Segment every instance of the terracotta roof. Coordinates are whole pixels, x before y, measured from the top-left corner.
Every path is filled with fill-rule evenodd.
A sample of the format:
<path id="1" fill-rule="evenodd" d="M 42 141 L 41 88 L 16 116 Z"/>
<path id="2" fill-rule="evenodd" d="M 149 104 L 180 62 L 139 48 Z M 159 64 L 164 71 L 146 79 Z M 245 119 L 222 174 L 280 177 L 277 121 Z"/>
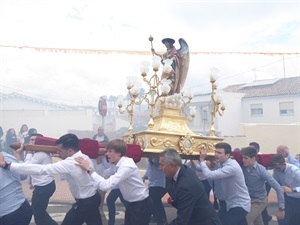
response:
<path id="1" fill-rule="evenodd" d="M 278 79 L 266 80 L 256 81 L 252 83 L 248 84 L 242 84 L 232 85 L 228 86 L 223 89 L 226 92 L 234 92 L 243 93 L 247 94 L 243 98 L 260 97 L 273 96 L 292 95 L 296 95 L 300 94 L 300 77 L 298 76 L 299 77 L 294 77 Z"/>

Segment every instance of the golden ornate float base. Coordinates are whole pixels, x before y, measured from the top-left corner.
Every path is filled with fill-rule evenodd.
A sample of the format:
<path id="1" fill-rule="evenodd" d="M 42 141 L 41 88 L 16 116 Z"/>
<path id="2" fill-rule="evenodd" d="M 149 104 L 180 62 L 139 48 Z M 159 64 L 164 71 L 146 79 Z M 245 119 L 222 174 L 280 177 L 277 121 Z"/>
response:
<path id="1" fill-rule="evenodd" d="M 140 145 L 143 151 L 143 156 L 148 157 L 154 154 L 160 153 L 162 151 L 167 148 L 173 148 L 177 150 L 183 158 L 199 158 L 199 149 L 206 149 L 209 156 L 214 156 L 215 152 L 215 144 L 222 141 L 224 139 L 219 137 L 204 136 L 196 134 L 192 131 L 188 127 L 186 122 L 187 118 L 180 115 L 182 110 L 178 109 L 167 109 L 162 107 L 159 112 L 159 115 L 153 118 L 153 126 L 147 130 L 137 133 L 133 133 L 133 142 Z M 124 139 L 128 141 L 128 136 L 125 136 Z"/>

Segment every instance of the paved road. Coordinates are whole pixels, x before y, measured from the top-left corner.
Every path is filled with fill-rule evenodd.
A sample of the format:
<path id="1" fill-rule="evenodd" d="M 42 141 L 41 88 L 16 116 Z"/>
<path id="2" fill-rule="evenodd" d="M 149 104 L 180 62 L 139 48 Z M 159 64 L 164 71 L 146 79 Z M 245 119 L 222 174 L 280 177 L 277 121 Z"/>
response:
<path id="1" fill-rule="evenodd" d="M 51 197 L 50 202 L 48 209 L 52 217 L 56 221 L 60 224 L 62 221 L 66 212 L 71 208 L 71 204 L 74 203 L 74 199 L 71 194 L 68 186 L 67 182 L 59 180 L 59 176 L 55 176 L 56 186 L 56 190 L 53 196 Z M 274 216 L 277 210 L 277 207 L 275 203 L 277 199 L 275 191 L 272 188 L 269 195 L 269 201 L 270 203 L 268 207 L 270 215 Z M 116 223 L 115 225 L 122 225 L 124 218 L 124 208 L 122 204 L 118 199 L 116 205 L 117 210 Z M 176 217 L 176 209 L 166 203 L 167 195 L 163 197 L 163 200 L 169 222 Z M 32 190 L 29 189 L 28 180 L 22 181 L 23 190 L 27 199 L 30 201 L 32 194 Z M 273 217 L 273 221 L 268 224 L 271 225 L 276 225 L 278 224 L 275 217 Z M 108 218 L 107 213 L 107 208 L 104 203 L 104 213 L 106 213 L 106 218 Z M 145 171 L 141 170 L 141 174 L 144 174 Z M 34 225 L 33 219 L 30 225 Z M 151 225 L 156 225 L 156 223 L 151 223 Z"/>
<path id="2" fill-rule="evenodd" d="M 58 222 L 59 225 L 60 225 L 64 217 L 66 212 L 70 209 L 71 205 L 70 203 L 66 203 L 66 204 L 59 203 L 55 204 L 56 203 L 50 203 L 48 207 L 48 211 L 54 220 Z M 124 217 L 124 208 L 122 204 L 120 203 L 116 203 L 116 211 L 117 209 L 116 221 L 115 225 L 123 225 Z M 274 216 L 277 210 L 277 207 L 275 203 L 269 203 L 268 208 L 269 214 L 273 216 L 273 220 L 268 224 L 271 225 L 278 225 L 278 224 L 275 217 Z M 176 217 L 176 209 L 175 209 L 171 206 L 167 204 L 165 204 L 166 214 L 167 212 L 168 221 L 170 221 Z M 106 216 L 106 218 L 108 218 L 107 213 L 107 208 L 108 207 L 104 206 L 104 212 Z M 30 225 L 34 225 L 35 224 L 32 218 L 32 223 L 31 221 Z M 156 225 L 155 221 L 150 223 L 152 225 Z"/>

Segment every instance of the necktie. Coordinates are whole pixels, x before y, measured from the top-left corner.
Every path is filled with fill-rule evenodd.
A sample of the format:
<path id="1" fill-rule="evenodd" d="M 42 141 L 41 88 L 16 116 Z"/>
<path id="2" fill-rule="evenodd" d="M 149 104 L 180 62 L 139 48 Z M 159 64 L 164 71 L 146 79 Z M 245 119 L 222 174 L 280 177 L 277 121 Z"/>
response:
<path id="1" fill-rule="evenodd" d="M 174 178 L 172 178 L 172 184 L 174 190 L 176 187 L 176 182 Z"/>

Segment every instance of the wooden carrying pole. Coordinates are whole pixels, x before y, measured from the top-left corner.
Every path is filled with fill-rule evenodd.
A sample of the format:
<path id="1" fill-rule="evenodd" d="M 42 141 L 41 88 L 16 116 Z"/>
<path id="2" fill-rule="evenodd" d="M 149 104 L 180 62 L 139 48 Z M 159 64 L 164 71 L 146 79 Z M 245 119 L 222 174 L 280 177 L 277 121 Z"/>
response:
<path id="1" fill-rule="evenodd" d="M 24 150 L 28 151 L 43 152 L 53 153 L 57 153 L 58 149 L 56 146 L 44 145 L 39 145 L 33 144 L 35 145 L 28 144 L 24 144 Z M 139 145 L 131 144 L 127 144 L 127 149 L 126 156 L 133 159 L 136 163 L 140 161 L 142 156 L 142 151 L 140 146 Z M 90 158 L 94 159 L 98 157 L 97 156 L 105 155 L 106 153 L 106 149 L 101 146 L 99 146 L 96 148 L 92 146 L 91 148 L 87 147 L 85 147 L 81 148 L 82 153 L 87 154 Z M 21 147 L 21 143 L 14 143 L 10 145 L 10 147 L 16 150 L 20 148 Z"/>
<path id="2" fill-rule="evenodd" d="M 27 144 L 22 145 L 24 146 L 23 149 L 27 151 L 41 151 L 51 153 L 57 153 L 58 149 L 56 146 L 40 145 L 35 145 Z M 10 147 L 16 150 L 21 147 L 21 144 L 19 143 L 14 143 L 10 145 Z"/>

